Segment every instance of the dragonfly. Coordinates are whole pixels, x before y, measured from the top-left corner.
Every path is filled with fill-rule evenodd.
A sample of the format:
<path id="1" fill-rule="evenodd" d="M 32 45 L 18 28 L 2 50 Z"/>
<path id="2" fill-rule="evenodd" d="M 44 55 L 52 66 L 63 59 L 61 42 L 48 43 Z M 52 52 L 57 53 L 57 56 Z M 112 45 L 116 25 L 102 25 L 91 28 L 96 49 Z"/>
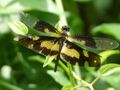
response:
<path id="1" fill-rule="evenodd" d="M 59 60 L 60 60 L 66 63 L 68 62 L 73 65 L 78 64 L 80 66 L 85 66 L 86 61 L 90 67 L 99 67 L 101 65 L 100 56 L 98 54 L 91 51 L 89 51 L 79 46 L 80 45 L 82 45 L 91 48 L 99 50 L 104 50 L 113 49 L 117 47 L 118 47 L 119 44 L 114 40 L 110 39 L 97 37 L 83 36 L 74 36 L 70 34 L 70 29 L 67 25 L 61 27 L 63 28 L 58 29 L 46 22 L 39 20 L 41 21 L 37 21 L 34 26 L 34 29 L 39 32 L 44 32 L 42 33 L 47 34 L 46 36 L 36 35 L 19 36 L 18 41 L 19 42 L 24 46 L 42 55 L 47 56 L 52 56 L 56 55 L 57 59 L 55 62 L 55 66 L 54 71 L 56 71 L 59 64 Z"/>

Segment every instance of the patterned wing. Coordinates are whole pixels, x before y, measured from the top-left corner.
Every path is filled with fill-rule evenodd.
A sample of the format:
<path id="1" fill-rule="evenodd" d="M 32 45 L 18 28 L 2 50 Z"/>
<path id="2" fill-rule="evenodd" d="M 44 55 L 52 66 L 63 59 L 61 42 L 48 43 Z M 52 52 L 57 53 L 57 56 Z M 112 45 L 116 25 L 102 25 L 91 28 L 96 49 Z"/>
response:
<path id="1" fill-rule="evenodd" d="M 49 37 L 39 36 L 28 36 L 30 37 L 25 36 L 21 36 L 19 37 L 18 37 L 17 41 L 18 41 L 24 46 L 34 51 L 46 56 L 47 55 L 57 55 L 58 54 L 60 45 L 59 44 L 59 40 L 55 38 L 51 37 L 47 38 Z"/>
<path id="2" fill-rule="evenodd" d="M 68 41 L 66 41 L 63 45 L 60 55 L 60 58 L 66 62 L 67 61 L 74 65 L 77 63 L 81 66 L 84 66 L 85 64 L 86 61 L 89 65 L 90 66 L 97 67 L 95 66 L 100 66 L 100 56 L 94 53 L 90 52 L 87 51 L 83 49 L 72 43 Z"/>
<path id="3" fill-rule="evenodd" d="M 103 50 L 114 49 L 118 47 L 119 45 L 115 40 L 104 38 L 94 37 L 94 38 L 87 36 L 77 36 L 75 37 L 71 37 L 73 38 L 69 37 L 67 38 L 69 41 L 77 44 L 85 45 L 85 46 L 99 50 Z"/>
<path id="4" fill-rule="evenodd" d="M 36 23 L 34 27 L 36 30 L 43 32 L 49 35 L 50 36 L 57 37 L 61 37 L 61 33 L 59 32 L 58 31 L 58 30 L 51 25 L 43 21 L 40 21 L 36 22 Z"/>

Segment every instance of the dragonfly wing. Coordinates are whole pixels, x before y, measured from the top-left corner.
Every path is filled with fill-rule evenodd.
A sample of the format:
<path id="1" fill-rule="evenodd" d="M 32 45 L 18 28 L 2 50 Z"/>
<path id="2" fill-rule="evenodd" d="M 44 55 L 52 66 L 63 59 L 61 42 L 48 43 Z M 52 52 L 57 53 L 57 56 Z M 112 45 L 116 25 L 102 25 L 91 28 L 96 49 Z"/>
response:
<path id="1" fill-rule="evenodd" d="M 74 65 L 77 64 L 81 65 L 79 66 L 84 66 L 86 61 L 89 65 L 90 66 L 95 67 L 100 66 L 100 56 L 96 54 L 85 50 L 72 43 L 68 41 L 66 41 L 63 45 L 60 55 L 60 58 L 66 62 L 69 62 Z"/>
<path id="2" fill-rule="evenodd" d="M 53 55 L 57 55 L 58 54 L 60 45 L 59 44 L 59 40 L 55 38 L 51 37 L 47 38 L 49 37 L 39 36 L 27 36 L 29 37 L 25 36 L 20 36 L 18 37 L 17 38 L 18 43 L 19 42 L 24 46 L 36 52 L 45 56 L 48 55 L 52 56 Z"/>
<path id="3" fill-rule="evenodd" d="M 90 48 L 93 48 L 97 50 L 105 50 L 114 49 L 118 47 L 119 46 L 118 42 L 115 41 L 115 40 L 104 38 L 96 37 L 82 36 L 77 36 L 75 37 L 68 37 L 68 39 L 69 41 L 77 44 L 84 45 Z"/>
<path id="4" fill-rule="evenodd" d="M 118 42 L 112 39 L 105 38 L 101 38 L 95 37 L 93 38 L 96 44 L 97 49 L 100 50 L 105 50 L 114 49 L 118 47 L 119 46 Z"/>
<path id="5" fill-rule="evenodd" d="M 49 36 L 60 37 L 61 37 L 60 32 L 58 32 L 58 30 L 51 25 L 43 21 L 40 21 L 36 22 L 36 23 L 34 27 L 36 30 L 40 31 L 49 35 Z"/>

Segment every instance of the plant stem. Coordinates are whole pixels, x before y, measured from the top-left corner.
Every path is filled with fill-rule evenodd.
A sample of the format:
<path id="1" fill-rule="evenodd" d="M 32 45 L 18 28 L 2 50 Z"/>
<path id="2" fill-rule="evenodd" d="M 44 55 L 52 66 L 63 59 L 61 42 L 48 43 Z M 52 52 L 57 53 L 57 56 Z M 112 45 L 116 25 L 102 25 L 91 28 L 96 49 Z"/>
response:
<path id="1" fill-rule="evenodd" d="M 72 73 L 72 68 L 70 63 L 68 61 L 67 64 L 69 71 L 69 77 L 72 84 L 74 87 L 76 84 L 76 83 Z"/>
<path id="2" fill-rule="evenodd" d="M 65 14 L 63 7 L 62 0 L 55 0 L 57 8 L 58 8 L 59 17 L 61 22 L 60 21 L 60 26 L 67 25 L 68 25 L 67 22 L 66 18 L 64 12 Z"/>
<path id="3" fill-rule="evenodd" d="M 68 68 L 67 68 L 65 64 L 64 66 L 64 63 L 60 60 L 59 59 L 59 63 L 61 67 L 65 70 L 66 74 L 70 75 L 67 73 L 69 73 Z"/>
<path id="4" fill-rule="evenodd" d="M 81 80 L 81 73 L 78 65 L 75 65 L 74 68 L 76 74 L 79 79 L 79 80 L 77 80 L 77 84 L 80 85 L 81 83 L 82 82 L 78 81 Z"/>
<path id="5" fill-rule="evenodd" d="M 81 87 L 86 87 L 90 89 L 90 90 L 94 90 L 93 86 L 87 82 L 83 80 L 81 80 L 79 81 L 83 84 L 82 85 L 78 85 L 74 87 L 73 86 L 73 90 L 75 90 Z"/>
<path id="6" fill-rule="evenodd" d="M 66 74 L 68 75 L 73 86 L 77 85 L 76 84 L 72 73 L 72 68 L 69 62 L 67 62 L 68 69 L 61 61 L 59 63 L 61 67 L 65 70 Z"/>
<path id="7" fill-rule="evenodd" d="M 2 80 L 0 81 L 0 85 L 8 89 L 13 90 L 25 90 L 21 88 L 14 85 L 10 84 L 9 83 Z"/>
<path id="8" fill-rule="evenodd" d="M 62 26 L 61 27 L 65 25 L 68 25 L 67 22 L 64 11 L 63 7 L 62 0 L 55 0 L 57 8 L 58 8 L 58 10 L 60 21 L 60 25 L 58 26 Z M 69 62 L 67 64 L 68 68 L 67 70 L 66 66 L 64 66 L 62 62 L 60 64 L 64 69 L 68 75 L 70 79 L 73 86 L 75 86 L 75 82 L 74 78 L 72 74 L 72 68 Z"/>
<path id="9" fill-rule="evenodd" d="M 96 81 L 100 79 L 101 75 L 98 75 L 91 83 L 92 87 L 94 85 Z"/>
<path id="10" fill-rule="evenodd" d="M 90 90 L 94 90 L 93 86 L 91 86 L 93 85 L 86 82 L 87 81 L 82 80 L 81 82 L 86 85 L 86 86 L 90 88 Z"/>

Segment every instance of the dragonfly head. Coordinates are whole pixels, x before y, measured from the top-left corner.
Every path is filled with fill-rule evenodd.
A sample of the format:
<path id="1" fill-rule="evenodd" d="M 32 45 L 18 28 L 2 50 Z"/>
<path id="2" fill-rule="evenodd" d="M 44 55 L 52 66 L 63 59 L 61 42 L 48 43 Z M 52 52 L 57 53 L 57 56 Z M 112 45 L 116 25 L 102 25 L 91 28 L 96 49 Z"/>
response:
<path id="1" fill-rule="evenodd" d="M 62 31 L 65 32 L 69 32 L 70 28 L 67 26 L 62 26 Z"/>
<path id="2" fill-rule="evenodd" d="M 69 27 L 65 25 L 66 26 L 62 26 L 62 30 L 63 34 L 62 32 L 63 36 L 69 36 L 70 35 L 69 30 L 70 32 L 70 28 Z"/>

